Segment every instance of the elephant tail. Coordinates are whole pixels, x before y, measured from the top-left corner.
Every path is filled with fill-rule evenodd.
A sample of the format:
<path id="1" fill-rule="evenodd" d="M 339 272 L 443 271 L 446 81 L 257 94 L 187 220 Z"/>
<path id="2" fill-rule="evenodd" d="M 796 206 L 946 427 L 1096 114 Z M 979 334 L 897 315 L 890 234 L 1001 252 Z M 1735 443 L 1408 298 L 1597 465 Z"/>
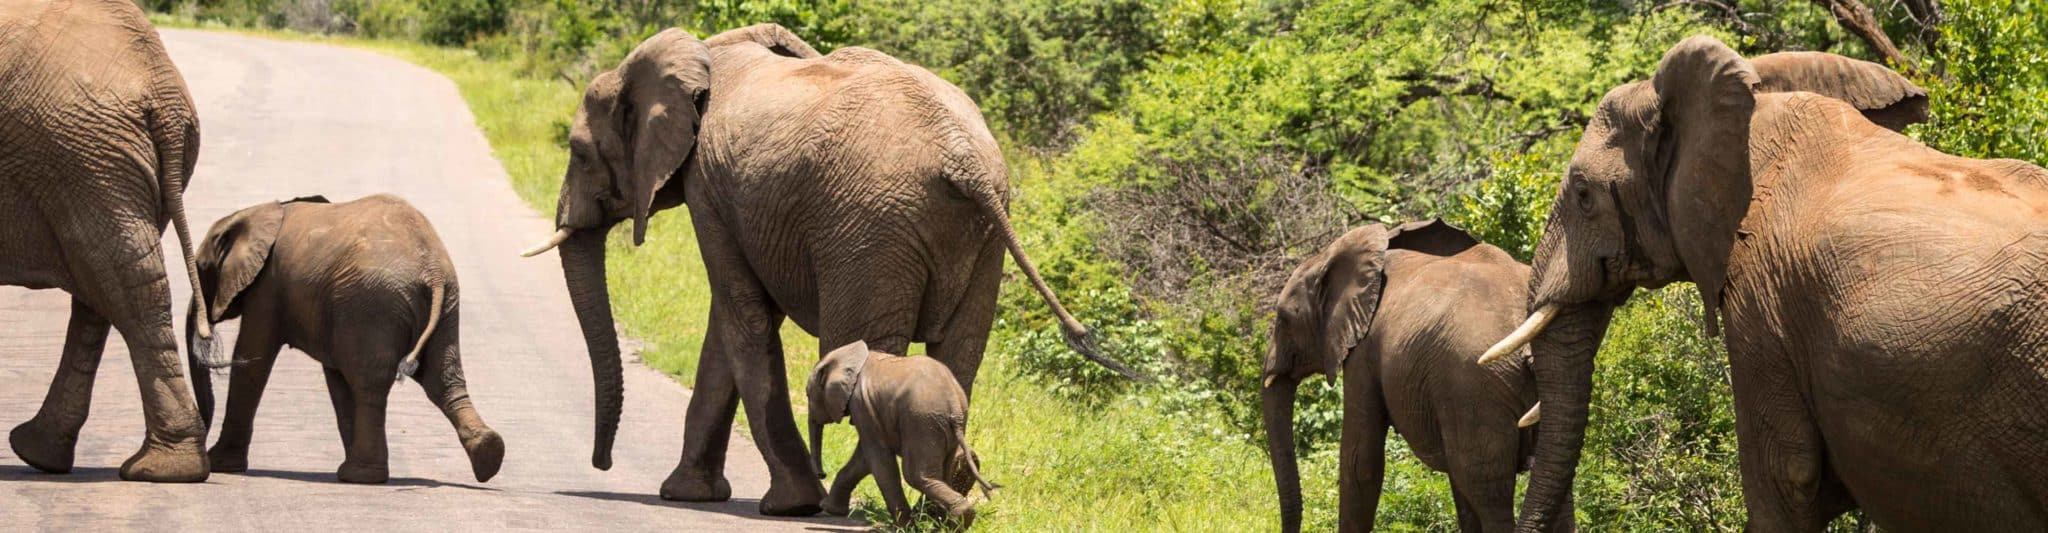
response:
<path id="1" fill-rule="evenodd" d="M 1128 379 L 1143 379 L 1140 375 L 1121 363 L 1101 355 L 1094 342 L 1090 330 L 1069 313 L 1042 277 L 1023 249 L 1020 239 L 1008 218 L 1005 202 L 1000 193 L 970 179 L 956 177 L 953 181 L 956 188 L 976 202 L 998 232 L 1007 249 L 1036 292 L 1046 301 L 1059 323 L 1066 342 L 1069 347 L 1087 359 Z"/>
<path id="2" fill-rule="evenodd" d="M 396 379 L 402 379 L 406 377 L 414 377 L 419 367 L 418 361 L 419 355 L 436 332 L 444 310 L 444 301 L 446 294 L 445 283 L 436 282 L 432 285 L 427 322 L 413 348 L 400 363 Z"/>
<path id="3" fill-rule="evenodd" d="M 967 444 L 964 433 L 964 428 L 956 430 L 956 440 L 965 460 L 965 468 L 983 492 L 985 497 L 992 500 L 993 496 L 992 491 L 1002 487 L 986 480 L 978 470 L 978 457 Z"/>
<path id="4" fill-rule="evenodd" d="M 170 220 L 180 243 L 183 262 L 191 288 L 194 307 L 199 314 L 188 317 L 198 338 L 210 340 L 214 337 L 209 313 L 198 272 L 193 242 L 183 199 L 198 156 L 200 135 L 196 119 L 189 114 L 166 110 L 161 110 L 151 114 L 151 137 L 157 151 L 160 201 L 161 208 Z"/>

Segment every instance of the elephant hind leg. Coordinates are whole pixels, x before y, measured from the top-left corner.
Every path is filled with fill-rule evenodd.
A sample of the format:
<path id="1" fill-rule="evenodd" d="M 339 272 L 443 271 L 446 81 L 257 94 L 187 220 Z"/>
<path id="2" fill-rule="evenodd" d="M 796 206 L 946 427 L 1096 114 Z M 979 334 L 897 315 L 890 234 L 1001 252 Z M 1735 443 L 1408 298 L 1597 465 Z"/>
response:
<path id="1" fill-rule="evenodd" d="M 146 223 L 128 223 L 111 235 L 60 237 L 75 285 L 74 296 L 104 317 L 120 333 L 129 350 L 142 401 L 146 435 L 138 451 L 123 463 L 119 473 L 124 480 L 164 482 L 197 482 L 206 480 L 210 469 L 203 452 L 206 429 L 198 417 L 195 399 L 185 373 L 186 360 L 180 354 L 173 325 L 170 290 L 160 240 L 163 228 Z M 114 217 L 117 224 L 132 213 Z M 80 391 L 65 391 L 65 395 L 82 395 Z"/>
<path id="2" fill-rule="evenodd" d="M 70 318 L 60 363 L 41 408 L 35 416 L 12 430 L 9 440 L 12 450 L 29 465 L 44 472 L 65 473 L 72 468 L 77 437 L 88 415 L 96 371 L 100 363 L 111 325 L 105 318 L 77 299 L 73 297 Z"/>
<path id="3" fill-rule="evenodd" d="M 442 323 L 421 354 L 420 367 L 415 376 L 429 400 L 440 409 L 454 427 L 471 463 L 474 476 L 480 482 L 485 482 L 494 477 L 501 467 L 505 449 L 503 438 L 483 421 L 474 406 L 466 387 L 466 379 L 462 370 L 458 334 L 458 316 L 451 314 L 442 318 Z"/>
<path id="4" fill-rule="evenodd" d="M 991 241 L 976 260 L 974 273 L 967 286 L 963 298 L 948 321 L 939 341 L 928 344 L 928 354 L 946 365 L 971 400 L 978 371 L 984 359 L 987 343 L 997 310 L 1003 263 L 1003 248 L 998 241 Z"/>

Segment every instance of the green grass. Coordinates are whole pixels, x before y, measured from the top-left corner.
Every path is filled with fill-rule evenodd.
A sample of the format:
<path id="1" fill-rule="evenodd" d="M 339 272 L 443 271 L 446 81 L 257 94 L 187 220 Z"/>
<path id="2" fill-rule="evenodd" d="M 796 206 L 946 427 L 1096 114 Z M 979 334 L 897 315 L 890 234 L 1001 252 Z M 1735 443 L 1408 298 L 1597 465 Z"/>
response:
<path id="1" fill-rule="evenodd" d="M 1242 531 L 1268 529 L 1278 523 L 1265 453 L 1242 438 L 1221 434 L 1191 434 L 1185 424 L 1140 405 L 1121 403 L 1091 406 L 1057 397 L 1037 382 L 1017 376 L 1000 341 L 992 343 L 976 394 L 969 441 L 984 458 L 984 476 L 1004 487 L 980 507 L 977 529 L 996 531 L 1093 531 L 1126 529 L 1200 531 Z M 365 49 L 403 59 L 437 71 L 455 82 L 521 198 L 536 211 L 551 214 L 567 158 L 560 137 L 579 100 L 579 89 L 561 81 L 520 76 L 516 64 L 479 57 L 475 52 L 412 43 L 206 26 L 159 15 L 155 23 L 170 27 L 192 27 Z M 616 317 L 630 336 L 641 341 L 645 363 L 689 384 L 693 378 L 709 303 L 706 278 L 686 212 L 678 210 L 655 216 L 644 246 L 634 248 L 623 234 L 611 240 L 609 274 Z M 791 396 L 802 410 L 801 385 L 819 355 L 816 340 L 789 323 L 783 332 L 789 381 L 797 386 Z M 1335 500 L 1334 457 L 1313 457 L 1304 462 L 1310 499 Z M 836 470 L 851 452 L 855 432 L 843 425 L 829 428 L 827 468 Z M 871 481 L 861 489 L 864 516 L 880 516 L 880 498 Z M 1312 504 L 1310 523 L 1335 524 L 1334 513 L 1318 517 Z M 1012 268 L 1010 291 L 1028 291 Z M 1017 180 L 1030 195 L 1028 177 Z"/>

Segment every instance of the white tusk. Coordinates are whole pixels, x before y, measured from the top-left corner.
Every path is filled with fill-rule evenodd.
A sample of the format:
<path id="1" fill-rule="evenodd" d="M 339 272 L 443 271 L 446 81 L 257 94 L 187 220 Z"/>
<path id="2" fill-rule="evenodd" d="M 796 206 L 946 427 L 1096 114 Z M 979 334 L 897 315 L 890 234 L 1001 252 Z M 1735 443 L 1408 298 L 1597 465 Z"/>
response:
<path id="1" fill-rule="evenodd" d="M 521 253 L 521 257 L 531 257 L 545 252 L 558 246 L 567 240 L 572 234 L 574 230 L 569 228 L 561 228 L 556 232 L 545 242 L 537 245 Z"/>
<path id="2" fill-rule="evenodd" d="M 1269 374 L 1264 378 L 1263 383 L 1263 388 L 1270 388 L 1273 384 L 1278 374 Z"/>
<path id="3" fill-rule="evenodd" d="M 1523 324 L 1489 349 L 1478 360 L 1478 364 L 1488 364 L 1518 350 L 1527 344 L 1546 327 L 1555 315 L 1556 309 L 1555 305 L 1544 305 L 1531 314 Z"/>
<path id="4" fill-rule="evenodd" d="M 1517 428 L 1527 428 L 1537 424 L 1540 420 L 1541 416 L 1541 405 L 1540 402 L 1531 407 L 1528 412 L 1523 415 L 1517 423 Z"/>

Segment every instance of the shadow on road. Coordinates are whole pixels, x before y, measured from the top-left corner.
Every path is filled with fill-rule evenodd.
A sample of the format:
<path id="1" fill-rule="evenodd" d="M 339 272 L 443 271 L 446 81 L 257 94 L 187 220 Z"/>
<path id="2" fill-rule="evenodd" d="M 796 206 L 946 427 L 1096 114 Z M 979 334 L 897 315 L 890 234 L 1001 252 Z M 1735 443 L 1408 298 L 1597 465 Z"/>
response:
<path id="1" fill-rule="evenodd" d="M 47 473 L 24 465 L 0 468 L 0 481 L 67 483 L 120 482 L 118 467 L 76 467 L 68 473 Z M 213 473 L 210 479 L 217 480 L 226 476 L 241 476 L 280 479 L 313 483 L 326 483 L 341 484 L 334 472 L 313 472 L 253 469 L 240 473 Z M 450 487 L 495 492 L 499 489 L 467 484 L 451 483 L 419 478 L 393 477 L 384 486 L 415 488 L 429 488 Z"/>
<path id="2" fill-rule="evenodd" d="M 751 519 L 816 524 L 806 530 L 833 532 L 865 532 L 867 528 L 853 525 L 849 519 L 829 516 L 799 517 L 779 517 L 760 515 L 758 509 L 759 499 L 735 498 L 722 502 L 679 502 L 662 500 L 654 494 L 624 493 L 597 491 L 562 491 L 555 494 L 575 497 L 633 503 L 657 507 L 674 508 L 716 513 Z"/>

